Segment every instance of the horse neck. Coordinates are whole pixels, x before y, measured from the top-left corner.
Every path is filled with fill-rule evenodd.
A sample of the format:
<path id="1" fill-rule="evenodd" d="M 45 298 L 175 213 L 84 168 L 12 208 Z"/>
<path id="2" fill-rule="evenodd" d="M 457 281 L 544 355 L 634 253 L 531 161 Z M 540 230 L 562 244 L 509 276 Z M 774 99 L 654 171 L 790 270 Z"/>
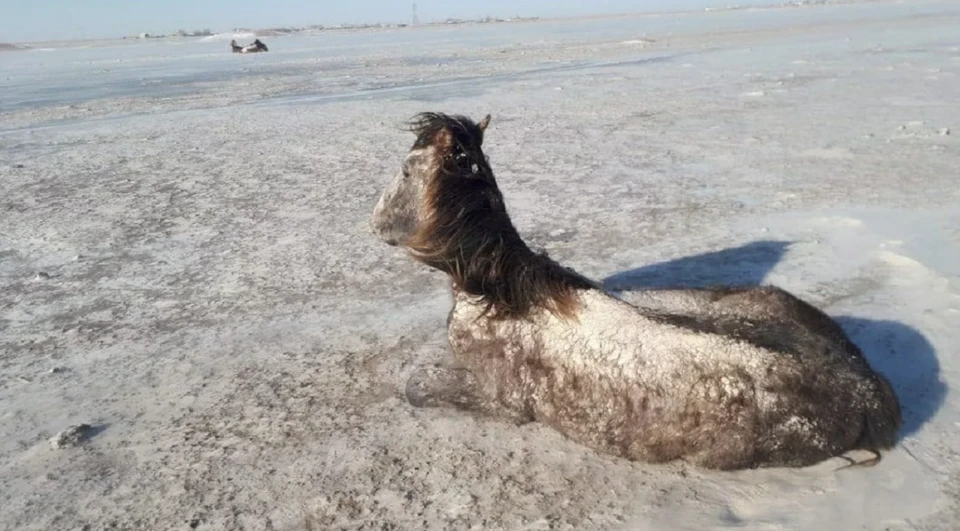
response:
<path id="1" fill-rule="evenodd" d="M 594 283 L 555 262 L 544 254 L 531 251 L 507 218 L 485 223 L 481 220 L 464 220 L 469 229 L 483 231 L 485 226 L 494 225 L 495 229 L 479 236 L 475 235 L 462 239 L 458 245 L 448 249 L 444 256 L 427 264 L 448 273 L 452 277 L 454 291 L 477 297 L 499 317 L 522 317 L 539 308 L 568 315 L 573 311 L 573 291 L 596 288 Z"/>

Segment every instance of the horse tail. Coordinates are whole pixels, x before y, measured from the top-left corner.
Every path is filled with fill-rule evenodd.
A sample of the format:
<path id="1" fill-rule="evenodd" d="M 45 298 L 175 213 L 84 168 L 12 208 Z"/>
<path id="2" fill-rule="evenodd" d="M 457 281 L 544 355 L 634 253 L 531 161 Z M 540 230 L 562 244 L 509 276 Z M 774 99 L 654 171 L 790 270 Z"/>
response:
<path id="1" fill-rule="evenodd" d="M 873 466 L 880 462 L 882 458 L 880 451 L 890 449 L 895 445 L 898 432 L 902 424 L 902 414 L 900 405 L 892 386 L 886 378 L 881 375 L 877 374 L 875 378 L 876 387 L 875 401 L 866 408 L 863 414 L 864 418 L 862 431 L 852 450 L 864 450 L 873 453 L 874 457 L 865 461 L 848 465 L 842 468 L 857 466 Z"/>

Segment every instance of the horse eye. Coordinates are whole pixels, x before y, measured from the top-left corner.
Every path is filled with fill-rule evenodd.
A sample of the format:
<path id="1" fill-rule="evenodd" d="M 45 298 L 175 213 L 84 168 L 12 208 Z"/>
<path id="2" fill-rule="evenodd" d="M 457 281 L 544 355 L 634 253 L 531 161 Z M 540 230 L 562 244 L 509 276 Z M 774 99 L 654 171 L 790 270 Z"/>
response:
<path id="1" fill-rule="evenodd" d="M 405 179 L 408 178 L 409 178 L 410 174 L 408 170 L 405 168 L 402 169 L 402 174 Z"/>

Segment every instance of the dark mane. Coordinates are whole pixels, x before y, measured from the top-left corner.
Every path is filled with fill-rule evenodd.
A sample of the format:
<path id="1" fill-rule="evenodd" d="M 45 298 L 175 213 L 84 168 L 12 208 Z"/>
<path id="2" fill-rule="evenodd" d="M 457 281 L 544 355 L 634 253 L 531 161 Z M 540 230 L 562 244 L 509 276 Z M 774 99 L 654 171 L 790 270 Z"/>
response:
<path id="1" fill-rule="evenodd" d="M 426 221 L 407 245 L 415 259 L 451 275 L 455 288 L 484 298 L 489 312 L 498 318 L 524 317 L 539 306 L 561 316 L 572 316 L 576 308 L 575 290 L 593 287 L 591 282 L 556 263 L 543 253 L 534 253 L 522 240 L 510 220 L 491 168 L 482 150 L 483 128 L 466 117 L 424 112 L 410 122 L 410 129 L 417 134 L 414 149 L 433 147 L 435 175 L 428 179 L 426 194 Z"/>
<path id="2" fill-rule="evenodd" d="M 414 144 L 414 149 L 419 149 L 432 145 L 440 132 L 446 130 L 452 134 L 454 142 L 454 150 L 459 152 L 482 156 L 481 146 L 483 141 L 483 129 L 469 118 L 459 115 L 447 115 L 439 113 L 421 113 L 413 118 L 408 124 L 409 130 L 418 136 Z"/>

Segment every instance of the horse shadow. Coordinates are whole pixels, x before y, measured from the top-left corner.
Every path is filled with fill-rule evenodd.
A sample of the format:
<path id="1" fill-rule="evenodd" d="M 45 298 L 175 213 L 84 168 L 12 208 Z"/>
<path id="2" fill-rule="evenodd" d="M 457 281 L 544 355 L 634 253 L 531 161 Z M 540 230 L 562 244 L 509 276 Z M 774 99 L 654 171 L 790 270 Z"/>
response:
<path id="1" fill-rule="evenodd" d="M 630 291 L 644 289 L 657 289 L 681 287 L 688 288 L 703 288 L 721 285 L 758 286 L 783 257 L 791 242 L 779 241 L 756 241 L 738 247 L 670 260 L 618 273 L 604 279 L 603 284 L 606 289 L 613 291 Z"/>
<path id="2" fill-rule="evenodd" d="M 947 388 L 940 375 L 940 365 L 934 348 L 920 331 L 898 321 L 866 319 L 852 316 L 841 315 L 833 317 L 861 349 L 873 368 L 888 378 L 895 389 L 901 403 L 903 422 L 900 434 L 901 438 L 914 434 L 935 415 L 944 402 Z M 613 292 L 635 291 L 647 289 L 680 288 L 703 288 L 722 285 L 759 286 L 767 275 L 785 255 L 790 243 L 782 241 L 756 241 L 737 247 L 657 263 L 613 274 L 603 280 L 604 287 Z"/>

